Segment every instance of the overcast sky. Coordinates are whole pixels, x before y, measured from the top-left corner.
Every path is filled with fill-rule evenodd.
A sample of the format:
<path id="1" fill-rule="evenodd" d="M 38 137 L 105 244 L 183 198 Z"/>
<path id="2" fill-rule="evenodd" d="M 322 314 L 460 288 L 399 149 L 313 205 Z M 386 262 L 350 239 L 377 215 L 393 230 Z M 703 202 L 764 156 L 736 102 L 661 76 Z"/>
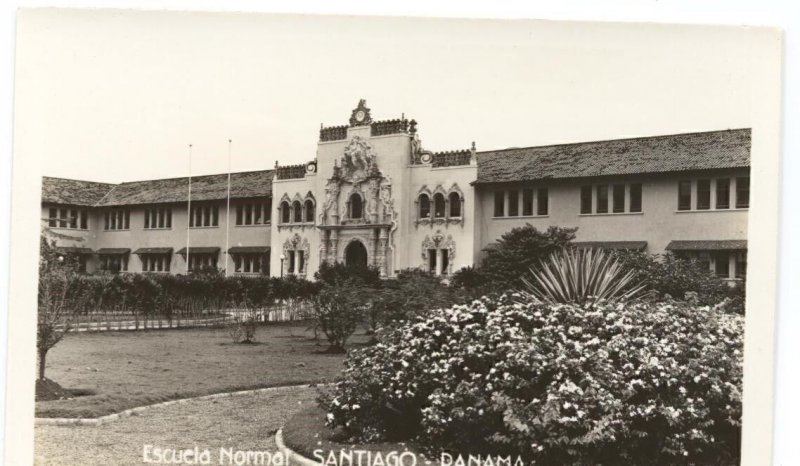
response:
<path id="1" fill-rule="evenodd" d="M 754 126 L 759 93 L 752 75 L 760 68 L 764 31 L 727 27 L 671 26 L 514 21 L 286 16 L 257 14 L 58 10 L 23 11 L 18 26 L 16 90 L 15 150 L 41 155 L 43 175 L 113 182 L 181 176 L 188 174 L 188 143 L 194 146 L 193 174 L 221 173 L 227 168 L 227 139 L 233 139 L 233 171 L 273 168 L 276 160 L 285 165 L 314 159 L 320 124 L 343 125 L 360 98 L 366 99 L 374 119 L 416 118 L 424 147 L 433 150 L 464 149 L 474 140 L 479 150 Z"/>

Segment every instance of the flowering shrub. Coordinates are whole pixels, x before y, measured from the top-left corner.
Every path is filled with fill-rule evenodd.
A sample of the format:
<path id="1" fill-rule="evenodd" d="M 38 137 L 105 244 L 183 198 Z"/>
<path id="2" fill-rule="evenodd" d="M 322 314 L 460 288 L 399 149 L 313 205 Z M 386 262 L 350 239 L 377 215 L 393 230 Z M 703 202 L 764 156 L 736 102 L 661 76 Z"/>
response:
<path id="1" fill-rule="evenodd" d="M 578 305 L 519 303 L 520 296 L 505 296 L 496 305 L 488 300 L 437 310 L 398 327 L 379 332 L 379 344 L 350 353 L 342 379 L 319 399 L 328 412 L 328 423 L 351 441 L 413 440 L 430 450 L 462 453 L 519 455 L 538 464 L 592 464 L 737 463 L 741 417 L 743 317 L 680 302 Z"/>

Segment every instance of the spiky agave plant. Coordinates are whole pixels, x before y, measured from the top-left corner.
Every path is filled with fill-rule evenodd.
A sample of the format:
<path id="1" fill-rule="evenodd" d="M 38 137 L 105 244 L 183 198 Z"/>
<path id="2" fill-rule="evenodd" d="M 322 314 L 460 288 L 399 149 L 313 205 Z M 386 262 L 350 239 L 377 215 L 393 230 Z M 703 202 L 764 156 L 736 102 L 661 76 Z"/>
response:
<path id="1" fill-rule="evenodd" d="M 524 285 L 522 293 L 539 301 L 549 303 L 575 303 L 581 305 L 598 301 L 627 300 L 641 296 L 646 288 L 642 283 L 634 283 L 634 272 L 630 270 L 626 272 L 616 259 L 601 249 L 563 249 L 553 253 L 546 259 L 541 261 L 538 267 L 530 270 L 529 276 L 520 278 Z"/>

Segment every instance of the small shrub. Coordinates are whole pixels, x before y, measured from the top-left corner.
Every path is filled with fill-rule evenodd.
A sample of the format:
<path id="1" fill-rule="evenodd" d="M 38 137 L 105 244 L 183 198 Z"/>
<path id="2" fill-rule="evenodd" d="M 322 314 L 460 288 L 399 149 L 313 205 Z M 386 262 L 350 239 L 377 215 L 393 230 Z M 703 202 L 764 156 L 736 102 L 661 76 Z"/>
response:
<path id="1" fill-rule="evenodd" d="M 229 335 L 234 343 L 238 343 L 249 344 L 255 342 L 255 336 L 258 323 L 257 321 L 257 317 L 253 312 L 249 312 L 244 315 L 238 315 L 234 316 L 233 321 L 228 327 Z"/>
<path id="2" fill-rule="evenodd" d="M 401 326 L 378 332 L 379 344 L 349 353 L 342 379 L 319 400 L 327 411 L 329 426 L 338 429 L 349 442 L 364 442 L 413 440 L 434 454 L 444 451 L 463 453 L 517 455 L 537 464 L 733 464 L 738 462 L 741 416 L 743 317 L 684 303 L 647 303 L 573 305 L 521 303 L 518 296 L 436 310 Z"/>
<path id="3" fill-rule="evenodd" d="M 644 285 L 634 282 L 636 272 L 632 270 L 624 270 L 620 262 L 601 249 L 564 249 L 553 253 L 548 259 L 541 262 L 537 268 L 531 270 L 528 276 L 522 278 L 525 294 L 541 302 L 553 303 L 573 303 L 581 305 L 590 302 L 618 300 L 629 300 L 643 293 Z"/>
<path id="4" fill-rule="evenodd" d="M 343 281 L 323 285 L 317 295 L 314 306 L 319 329 L 325 334 L 330 345 L 328 352 L 345 352 L 345 345 L 350 336 L 354 333 L 358 325 L 364 321 L 365 315 L 365 302 L 367 298 L 368 288 L 364 287 L 360 279 L 350 278 Z"/>

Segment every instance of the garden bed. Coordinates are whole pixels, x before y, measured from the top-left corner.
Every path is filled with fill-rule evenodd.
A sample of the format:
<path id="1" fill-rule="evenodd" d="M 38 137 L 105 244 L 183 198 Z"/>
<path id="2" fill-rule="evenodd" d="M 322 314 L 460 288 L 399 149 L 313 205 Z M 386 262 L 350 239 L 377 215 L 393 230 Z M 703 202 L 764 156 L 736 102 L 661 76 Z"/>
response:
<path id="1" fill-rule="evenodd" d="M 385 461 L 389 454 L 399 455 L 404 452 L 410 452 L 418 457 L 415 464 L 422 465 L 436 465 L 440 462 L 428 458 L 412 445 L 407 443 L 389 443 L 359 444 L 343 443 L 338 441 L 336 432 L 325 425 L 325 411 L 320 407 L 316 405 L 304 409 L 293 416 L 284 426 L 282 430 L 283 441 L 286 447 L 307 458 L 318 462 L 321 458 L 328 459 L 331 452 L 336 456 L 336 464 L 343 464 L 339 457 L 340 452 L 353 453 L 354 463 L 358 451 L 369 452 L 374 459 L 380 454 Z M 406 461 L 402 464 L 413 464 Z M 374 460 L 370 464 L 376 464 Z"/>
<path id="2" fill-rule="evenodd" d="M 72 393 L 76 389 L 95 393 L 70 399 L 36 402 L 36 417 L 72 417 L 93 418 L 135 407 L 164 401 L 225 392 L 268 387 L 322 382 L 333 379 L 341 372 L 344 355 L 322 354 L 328 344 L 323 340 L 316 342 L 304 324 L 258 326 L 255 345 L 233 345 L 226 328 L 205 328 L 132 332 L 71 333 L 48 354 L 47 377 Z M 357 335 L 351 340 L 355 343 L 364 342 L 369 336 Z"/>

